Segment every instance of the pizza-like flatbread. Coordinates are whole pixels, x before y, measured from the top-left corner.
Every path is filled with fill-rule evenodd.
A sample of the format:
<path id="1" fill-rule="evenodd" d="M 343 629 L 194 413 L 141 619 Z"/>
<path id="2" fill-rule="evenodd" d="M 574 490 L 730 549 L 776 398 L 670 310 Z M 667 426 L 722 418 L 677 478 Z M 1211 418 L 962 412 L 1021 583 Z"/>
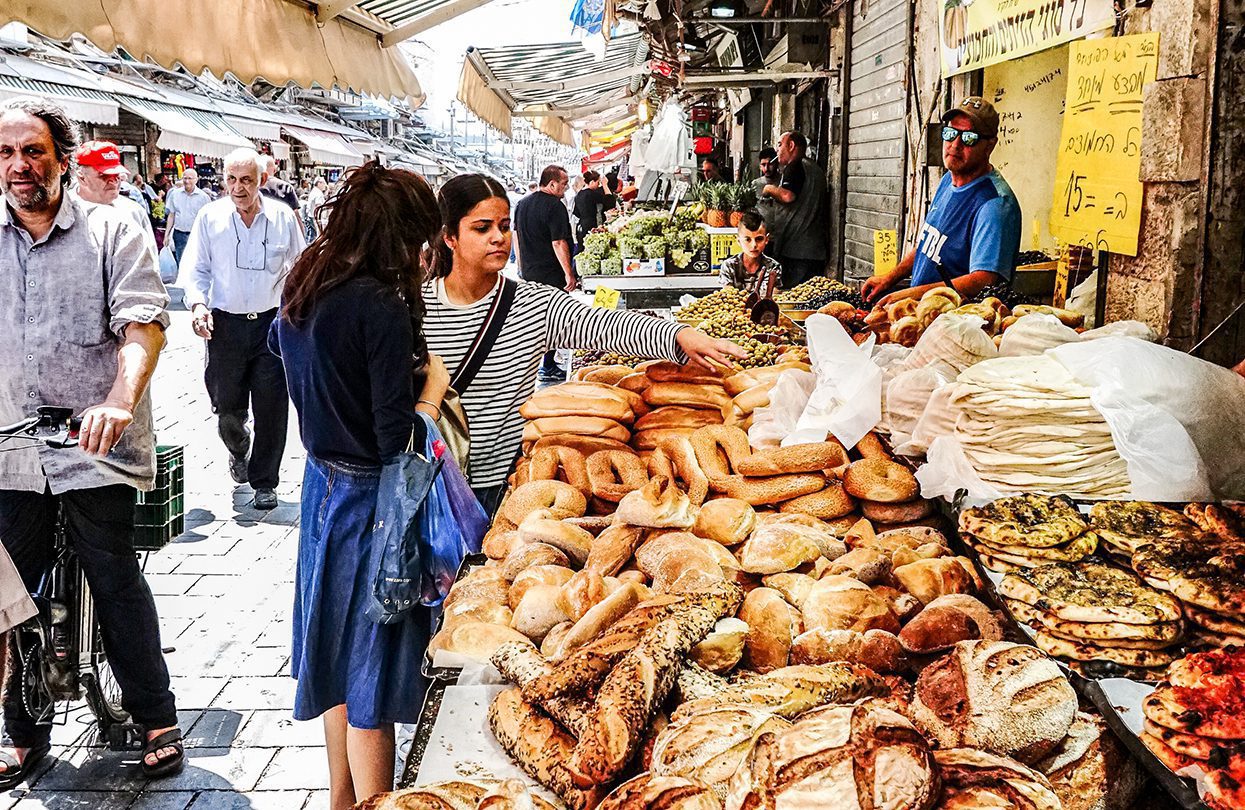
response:
<path id="1" fill-rule="evenodd" d="M 1145 584 L 1133 573 L 1098 562 L 1083 561 L 1075 563 L 1055 563 L 1009 574 L 1000 582 L 999 591 L 1003 596 L 1023 602 L 1060 619 L 1081 622 L 1120 622 L 1128 624 L 1153 624 L 1179 621 L 1183 615 L 1180 603 L 1170 596 Z"/>
<path id="2" fill-rule="evenodd" d="M 1228 540 L 1209 534 L 1200 534 L 1192 537 L 1162 540 L 1143 546 L 1133 556 L 1132 565 L 1137 572 L 1148 579 L 1166 582 L 1171 592 L 1181 600 L 1205 609 L 1230 616 L 1245 616 L 1245 542 Z"/>
<path id="3" fill-rule="evenodd" d="M 999 499 L 985 506 L 967 509 L 960 515 L 959 526 L 961 531 L 993 544 L 1003 546 L 1050 547 L 1068 543 L 1085 532 L 1089 526 L 1071 501 L 1064 498 L 1033 495 L 1019 495 Z"/>
<path id="4" fill-rule="evenodd" d="M 1155 540 L 1184 537 L 1196 533 L 1196 526 L 1182 514 L 1174 510 L 1151 503 L 1139 501 L 1104 501 L 1092 505 L 1090 512 L 1090 523 L 1094 530 L 1107 542 L 1131 553 L 1142 546 Z"/>
<path id="5" fill-rule="evenodd" d="M 1080 643 L 1057 637 L 1042 630 L 1033 629 L 1035 645 L 1050 655 L 1060 658 L 1082 661 L 1094 661 L 1099 660 L 1110 661 L 1127 666 L 1142 667 L 1164 666 L 1174 661 L 1179 656 L 1175 651 L 1164 649 L 1132 649 L 1117 647 L 1106 647 L 1090 643 Z"/>
<path id="6" fill-rule="evenodd" d="M 1016 600 L 1005 599 L 1009 610 L 1018 621 L 1041 628 L 1053 635 L 1075 641 L 1098 643 L 1105 641 L 1142 641 L 1159 642 L 1164 647 L 1179 641 L 1183 633 L 1182 622 L 1165 622 L 1146 625 L 1117 622 L 1081 622 L 1064 620 Z"/>
<path id="7" fill-rule="evenodd" d="M 1092 532 L 1087 532 L 1067 543 L 1058 546 L 1040 547 L 997 545 L 969 535 L 964 536 L 965 541 L 976 550 L 1008 560 L 1009 556 L 1022 558 L 1022 560 L 1012 560 L 1021 564 L 1025 561 L 1035 561 L 1028 566 L 1058 561 L 1075 562 L 1093 554 L 1097 547 L 1098 537 Z"/>

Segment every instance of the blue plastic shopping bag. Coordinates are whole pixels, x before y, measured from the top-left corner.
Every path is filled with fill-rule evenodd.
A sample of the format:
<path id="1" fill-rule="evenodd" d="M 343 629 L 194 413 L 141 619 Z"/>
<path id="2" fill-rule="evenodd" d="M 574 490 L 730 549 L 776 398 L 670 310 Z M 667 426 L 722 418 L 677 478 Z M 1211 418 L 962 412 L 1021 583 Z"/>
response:
<path id="1" fill-rule="evenodd" d="M 489 524 L 488 515 L 479 503 L 460 469 L 447 449 L 434 422 L 424 415 L 428 439 L 427 453 L 443 462 L 441 468 L 421 511 L 421 563 L 423 570 L 422 603 L 430 607 L 440 605 L 453 583 L 464 558 L 469 554 L 478 552 Z"/>

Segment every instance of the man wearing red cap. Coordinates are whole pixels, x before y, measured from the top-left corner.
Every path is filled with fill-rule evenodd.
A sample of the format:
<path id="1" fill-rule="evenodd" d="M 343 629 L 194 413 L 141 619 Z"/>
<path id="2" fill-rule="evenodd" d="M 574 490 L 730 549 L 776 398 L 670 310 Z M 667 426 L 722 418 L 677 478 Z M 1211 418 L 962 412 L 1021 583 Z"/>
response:
<path id="1" fill-rule="evenodd" d="M 76 154 L 78 168 L 77 175 L 78 183 L 76 191 L 85 202 L 101 205 L 111 205 L 133 218 L 142 231 L 150 235 L 154 250 L 154 234 L 148 214 L 139 204 L 120 194 L 121 184 L 129 173 L 122 163 L 119 150 L 115 144 L 107 141 L 89 141 L 80 146 Z"/>

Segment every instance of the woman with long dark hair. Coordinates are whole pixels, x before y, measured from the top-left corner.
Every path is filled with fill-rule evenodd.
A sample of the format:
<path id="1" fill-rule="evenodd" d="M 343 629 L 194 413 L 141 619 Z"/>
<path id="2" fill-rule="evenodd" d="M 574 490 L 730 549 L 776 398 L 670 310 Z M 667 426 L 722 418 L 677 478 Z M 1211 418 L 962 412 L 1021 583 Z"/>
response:
<path id="1" fill-rule="evenodd" d="M 602 349 L 629 355 L 685 362 L 692 359 L 710 369 L 747 353 L 730 341 L 715 339 L 687 326 L 633 312 L 588 307 L 561 290 L 542 284 L 518 282 L 509 312 L 492 348 L 466 391 L 458 391 L 470 426 L 471 449 L 468 470 L 470 484 L 488 513 L 493 514 L 504 492 L 506 479 L 519 453 L 523 428 L 519 407 L 534 391 L 539 361 L 544 352 L 562 348 Z M 509 199 L 502 184 L 484 174 L 457 175 L 443 186 L 438 196 L 444 229 L 432 245 L 431 278 L 422 288 L 425 309 L 424 329 L 430 350 L 442 357 L 448 369 L 456 371 L 476 339 L 495 300 L 504 300 L 501 272 L 508 260 L 512 240 Z"/>
<path id="2" fill-rule="evenodd" d="M 381 466 L 414 443 L 423 448 L 423 430 L 416 409 L 436 416 L 449 379 L 439 358 L 428 356 L 420 331 L 423 309 L 418 285 L 421 251 L 439 232 L 440 220 L 433 191 L 419 175 L 369 163 L 349 174 L 339 192 L 324 205 L 325 228 L 302 255 L 285 280 L 282 310 L 268 341 L 284 360 L 290 395 L 296 408 L 307 458 L 303 482 L 291 669 L 296 682 L 295 719 L 324 718 L 333 810 L 344 810 L 376 793 L 393 789 L 394 724 L 417 721 L 425 686 L 419 668 L 427 645 L 431 621 L 428 609 L 419 606 L 403 623 L 376 625 L 364 615 L 370 580 L 370 544 Z M 427 360 L 424 372 L 416 375 L 417 361 Z"/>

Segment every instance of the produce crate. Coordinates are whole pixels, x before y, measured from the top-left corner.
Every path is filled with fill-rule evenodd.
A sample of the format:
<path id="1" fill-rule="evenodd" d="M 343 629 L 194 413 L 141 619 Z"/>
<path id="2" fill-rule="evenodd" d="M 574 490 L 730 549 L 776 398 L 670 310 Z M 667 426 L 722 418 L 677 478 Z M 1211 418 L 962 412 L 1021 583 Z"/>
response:
<path id="1" fill-rule="evenodd" d="M 135 532 L 134 541 L 136 550 L 151 551 L 161 549 L 184 531 L 184 447 L 159 445 L 156 451 L 156 467 L 155 488 L 149 492 L 138 491 L 135 506 Z"/>

